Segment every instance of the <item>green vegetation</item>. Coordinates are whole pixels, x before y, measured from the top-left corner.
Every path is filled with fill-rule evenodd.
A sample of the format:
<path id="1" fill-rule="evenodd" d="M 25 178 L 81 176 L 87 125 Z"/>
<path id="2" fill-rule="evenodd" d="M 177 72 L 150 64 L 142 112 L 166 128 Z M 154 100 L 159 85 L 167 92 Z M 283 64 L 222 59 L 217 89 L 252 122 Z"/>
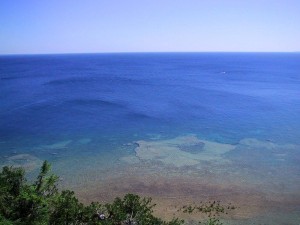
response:
<path id="1" fill-rule="evenodd" d="M 26 181 L 24 169 L 20 168 L 7 167 L 3 167 L 0 177 L 0 225 L 44 225 L 48 224 L 55 225 L 95 225 L 99 224 L 104 225 L 183 225 L 184 221 L 176 218 L 168 222 L 162 220 L 153 215 L 153 208 L 155 205 L 151 203 L 151 198 L 142 198 L 138 195 L 130 194 L 125 195 L 124 198 L 117 198 L 111 203 L 102 205 L 101 203 L 94 202 L 86 206 L 77 199 L 73 191 L 67 190 L 59 191 L 57 187 L 58 176 L 50 174 L 51 165 L 45 161 L 35 182 L 31 184 Z M 208 205 L 194 206 L 186 206 L 182 208 L 182 212 L 191 213 L 195 211 L 209 213 L 209 219 L 203 224 L 216 225 L 222 224 L 216 217 L 219 213 L 223 213 L 226 208 L 215 202 Z"/>
<path id="2" fill-rule="evenodd" d="M 223 214 L 228 214 L 228 210 L 233 210 L 237 207 L 233 206 L 230 202 L 227 206 L 221 204 L 220 201 L 211 201 L 203 203 L 201 202 L 200 201 L 200 205 L 190 205 L 184 206 L 177 211 L 181 211 L 189 214 L 196 213 L 201 213 L 205 214 L 209 218 L 208 220 L 204 222 L 204 224 L 213 225 L 220 225 L 222 224 L 219 219 L 220 215 Z M 202 224 L 201 222 L 198 223 Z"/>

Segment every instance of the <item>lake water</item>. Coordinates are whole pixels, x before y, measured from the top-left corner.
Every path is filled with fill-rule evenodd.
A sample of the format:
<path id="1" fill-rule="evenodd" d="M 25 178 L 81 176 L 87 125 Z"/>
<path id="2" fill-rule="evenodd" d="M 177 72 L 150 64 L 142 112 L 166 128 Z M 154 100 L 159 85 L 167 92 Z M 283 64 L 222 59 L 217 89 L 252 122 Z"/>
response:
<path id="1" fill-rule="evenodd" d="M 218 199 L 224 202 L 231 201 L 240 208 L 228 219 L 233 224 L 299 224 L 300 215 L 300 54 L 291 53 L 141 53 L 127 54 L 22 55 L 0 56 L 0 165 L 22 165 L 32 176 L 36 174 L 42 161 L 46 159 L 52 163 L 53 169 L 62 179 L 62 187 L 73 188 L 82 200 L 88 202 L 92 200 L 104 201 L 127 192 L 133 192 L 154 197 L 160 204 L 160 213 L 171 217 L 173 205 L 206 199 Z"/>

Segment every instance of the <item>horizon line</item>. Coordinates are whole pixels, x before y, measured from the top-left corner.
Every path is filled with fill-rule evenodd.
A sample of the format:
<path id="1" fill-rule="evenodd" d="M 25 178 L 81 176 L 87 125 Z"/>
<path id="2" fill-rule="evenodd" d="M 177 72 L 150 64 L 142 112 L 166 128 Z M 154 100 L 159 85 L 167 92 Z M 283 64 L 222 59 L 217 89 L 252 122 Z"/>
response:
<path id="1" fill-rule="evenodd" d="M 90 54 L 153 54 L 158 53 L 162 54 L 173 53 L 300 53 L 300 51 L 131 51 L 123 51 L 117 52 L 111 51 L 113 52 L 63 52 L 59 53 L 54 52 L 46 53 L 3 53 L 5 54 L 0 53 L 0 56 L 13 56 L 32 55 L 71 55 Z"/>

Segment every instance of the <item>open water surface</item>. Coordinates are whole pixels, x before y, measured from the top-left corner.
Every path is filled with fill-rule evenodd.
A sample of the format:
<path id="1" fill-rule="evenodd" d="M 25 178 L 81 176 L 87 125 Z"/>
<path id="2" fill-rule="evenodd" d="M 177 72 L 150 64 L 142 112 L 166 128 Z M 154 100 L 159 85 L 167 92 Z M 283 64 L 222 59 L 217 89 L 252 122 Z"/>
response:
<path id="1" fill-rule="evenodd" d="M 42 161 L 46 159 L 52 163 L 55 171 L 63 178 L 63 185 L 77 190 L 82 199 L 88 201 L 109 198 L 103 193 L 110 192 L 112 196 L 130 191 L 148 195 L 190 199 L 203 189 L 203 198 L 214 198 L 228 192 L 223 201 L 233 200 L 241 209 L 234 219 L 251 224 L 286 224 L 299 224 L 300 204 L 300 54 L 292 53 L 143 53 L 123 54 L 22 55 L 0 56 L 0 165 L 23 165 L 32 175 L 36 173 Z M 271 205 L 270 210 L 262 211 Z M 237 195 L 244 196 L 237 199 Z"/>

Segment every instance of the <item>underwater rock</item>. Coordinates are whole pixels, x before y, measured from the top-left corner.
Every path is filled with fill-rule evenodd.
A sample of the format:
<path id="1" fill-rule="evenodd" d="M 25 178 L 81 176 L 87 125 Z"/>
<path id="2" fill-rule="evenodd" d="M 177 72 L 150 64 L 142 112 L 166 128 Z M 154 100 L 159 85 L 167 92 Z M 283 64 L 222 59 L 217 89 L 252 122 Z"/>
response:
<path id="1" fill-rule="evenodd" d="M 87 144 L 91 142 L 91 139 L 89 138 L 84 138 L 77 141 L 81 144 Z"/>
<path id="2" fill-rule="evenodd" d="M 195 135 L 190 135 L 188 136 L 182 136 L 172 139 L 163 140 L 155 141 L 137 141 L 136 144 L 139 145 L 135 148 L 136 156 L 141 160 L 158 161 L 164 164 L 169 165 L 176 166 L 174 167 L 192 166 L 196 165 L 204 161 L 218 161 L 218 163 L 223 163 L 228 161 L 222 157 L 222 155 L 234 149 L 236 147 L 233 145 L 220 143 L 198 139 Z"/>
<path id="3" fill-rule="evenodd" d="M 182 151 L 188 152 L 194 154 L 196 154 L 203 150 L 205 145 L 203 142 L 198 142 L 200 143 L 190 144 L 186 144 L 178 145 L 179 149 Z"/>

